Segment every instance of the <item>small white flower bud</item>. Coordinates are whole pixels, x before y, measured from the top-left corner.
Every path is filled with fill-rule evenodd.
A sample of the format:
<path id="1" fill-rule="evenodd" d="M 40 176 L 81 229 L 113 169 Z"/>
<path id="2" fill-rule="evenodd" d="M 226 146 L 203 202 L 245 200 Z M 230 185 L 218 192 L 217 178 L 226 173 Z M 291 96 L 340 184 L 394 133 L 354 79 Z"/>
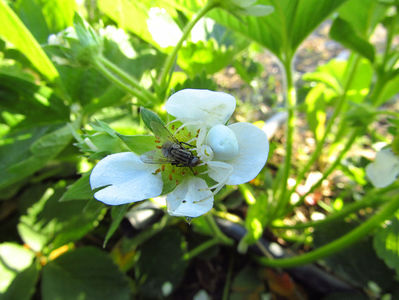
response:
<path id="1" fill-rule="evenodd" d="M 234 132 L 225 125 L 218 124 L 212 127 L 209 131 L 207 137 L 206 143 L 210 146 L 213 151 L 215 160 L 228 161 L 234 159 L 238 155 L 239 149 L 237 139 Z"/>

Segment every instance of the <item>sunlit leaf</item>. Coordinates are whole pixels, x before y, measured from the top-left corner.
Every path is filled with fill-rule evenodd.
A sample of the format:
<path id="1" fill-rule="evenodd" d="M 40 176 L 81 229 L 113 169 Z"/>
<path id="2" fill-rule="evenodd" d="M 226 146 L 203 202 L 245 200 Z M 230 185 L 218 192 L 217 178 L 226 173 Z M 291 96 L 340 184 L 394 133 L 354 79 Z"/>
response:
<path id="1" fill-rule="evenodd" d="M 2 26 L 0 26 L 0 36 L 10 42 L 28 58 L 37 69 L 40 72 L 49 79 L 53 80 L 58 77 L 58 73 L 56 69 L 36 40 L 14 12 L 9 7 L 4 0 L 0 0 L 0 20 L 2 20 Z"/>
<path id="2" fill-rule="evenodd" d="M 310 129 L 312 130 L 316 141 L 320 140 L 324 133 L 324 127 L 326 119 L 326 106 L 324 93 L 325 89 L 325 85 L 319 84 L 310 90 L 305 99 L 306 107 L 307 118 Z"/>
<path id="3" fill-rule="evenodd" d="M 85 235 L 95 227 L 104 214 L 104 210 L 100 203 L 96 201 L 90 202 L 83 200 L 79 200 L 63 202 L 58 202 L 65 190 L 63 189 L 56 189 L 49 187 L 39 200 L 30 207 L 25 215 L 21 216 L 18 226 L 19 233 L 24 242 L 36 251 L 40 251 L 46 246 L 52 249 L 58 248 L 66 243 L 79 239 Z"/>
<path id="4" fill-rule="evenodd" d="M 247 243 L 245 244 L 250 244 L 254 243 L 262 236 L 264 227 L 269 218 L 267 213 L 268 209 L 268 198 L 266 193 L 253 198 L 253 203 L 248 203 L 248 208 L 247 213 L 245 219 L 245 227 L 247 232 L 243 239 Z M 250 189 L 248 185 L 245 189 Z M 243 189 L 245 194 L 244 187 Z"/>
<path id="5" fill-rule="evenodd" d="M 219 9 L 210 13 L 210 16 L 220 23 L 243 34 L 243 35 L 267 48 L 278 57 L 283 60 L 292 57 L 295 51 L 300 44 L 319 24 L 339 7 L 339 6 L 347 0 L 310 0 L 306 1 L 292 0 L 265 0 L 257 2 L 266 5 L 270 5 L 274 7 L 274 12 L 269 15 L 262 17 L 243 17 L 239 20 L 226 12 Z"/>
<path id="6" fill-rule="evenodd" d="M 377 254 L 388 266 L 396 271 L 396 274 L 399 274 L 399 242 L 398 238 L 399 234 L 399 221 L 397 216 L 393 217 L 387 225 L 382 228 L 378 230 L 374 237 L 373 243 Z"/>
<path id="7" fill-rule="evenodd" d="M 164 23 L 164 30 L 169 28 L 167 24 L 170 24 L 171 20 L 167 18 L 162 18 L 162 16 L 157 13 L 154 9 L 161 13 L 168 14 L 160 8 L 155 3 L 151 3 L 148 1 L 110 0 L 99 0 L 98 3 L 100 10 L 106 14 L 117 23 L 119 27 L 131 32 L 153 45 L 162 49 L 162 47 L 157 41 L 157 37 L 152 34 L 150 30 L 151 8 L 153 4 L 154 6 L 153 10 L 154 12 L 152 21 L 154 26 L 158 24 L 162 26 L 162 22 L 166 23 L 166 29 Z M 173 39 L 172 32 L 158 31 L 158 34 L 162 34 L 165 40 L 168 39 Z M 159 15 L 159 19 L 154 19 L 156 15 Z M 176 24 L 170 26 L 175 26 L 178 28 Z M 155 27 L 154 32 L 155 34 Z"/>
<path id="8" fill-rule="evenodd" d="M 237 53 L 238 47 L 231 47 L 227 48 L 218 46 L 215 40 L 211 39 L 211 40 L 204 42 L 200 41 L 196 43 L 187 43 L 186 46 L 181 49 L 178 59 L 178 65 L 192 76 L 205 72 L 208 74 L 213 74 L 230 64 L 235 54 Z"/>
<path id="9" fill-rule="evenodd" d="M 375 28 L 379 21 L 381 21 L 384 16 L 387 9 L 387 5 L 385 5 L 379 1 L 371 0 L 351 0 L 346 2 L 338 9 L 339 17 L 348 22 L 357 34 L 364 39 L 368 40 L 368 38 Z"/>
<path id="10" fill-rule="evenodd" d="M 33 252 L 20 245 L 13 243 L 2 243 L 0 246 L 0 299 L 17 299 L 26 300 L 30 299 L 34 289 L 38 275 L 38 269 L 34 262 L 35 257 Z"/>
<path id="11" fill-rule="evenodd" d="M 56 157 L 72 140 L 72 135 L 68 126 L 65 126 L 48 133 L 46 133 L 46 128 L 32 130 L 28 132 L 32 137 L 24 140 L 16 141 L 12 144 L 5 145 L 0 148 L 0 168 L 2 175 L 0 178 L 0 189 L 4 188 L 31 175 L 45 166 L 47 162 Z"/>

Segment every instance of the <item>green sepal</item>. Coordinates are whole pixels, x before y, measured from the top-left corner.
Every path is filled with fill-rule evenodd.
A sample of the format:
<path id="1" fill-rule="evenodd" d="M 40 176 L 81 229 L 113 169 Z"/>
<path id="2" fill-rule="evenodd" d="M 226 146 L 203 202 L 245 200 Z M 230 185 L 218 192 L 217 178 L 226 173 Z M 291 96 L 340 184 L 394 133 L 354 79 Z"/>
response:
<path id="1" fill-rule="evenodd" d="M 144 153 L 155 149 L 155 137 L 151 135 L 124 135 L 117 133 L 117 135 L 129 149 L 139 155 Z"/>
<path id="2" fill-rule="evenodd" d="M 118 228 L 124 217 L 130 205 L 131 204 L 125 204 L 123 205 L 114 206 L 111 208 L 111 212 L 112 222 L 108 230 L 103 243 L 103 248 L 106 246 L 109 240 L 113 235 Z"/>
<path id="3" fill-rule="evenodd" d="M 151 126 L 151 122 L 159 123 L 165 126 L 165 124 L 160 118 L 157 114 L 143 107 L 141 107 L 140 110 L 141 117 L 143 121 L 147 128 L 153 132 L 153 128 Z"/>

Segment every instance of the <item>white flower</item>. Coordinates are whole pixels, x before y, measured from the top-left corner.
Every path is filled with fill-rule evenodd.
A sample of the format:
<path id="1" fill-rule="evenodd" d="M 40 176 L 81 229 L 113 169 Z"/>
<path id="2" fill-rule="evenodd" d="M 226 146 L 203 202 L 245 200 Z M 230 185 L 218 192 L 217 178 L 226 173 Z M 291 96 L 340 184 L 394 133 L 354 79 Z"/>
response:
<path id="1" fill-rule="evenodd" d="M 103 188 L 95 193 L 94 197 L 98 200 L 110 205 L 115 205 L 134 202 L 161 195 L 165 184 L 162 180 L 176 180 L 177 187 L 166 196 L 168 213 L 175 216 L 197 217 L 209 211 L 213 205 L 214 195 L 226 184 L 234 185 L 250 181 L 260 172 L 267 160 L 269 145 L 265 133 L 254 125 L 247 123 L 237 123 L 226 126 L 226 123 L 234 111 L 236 103 L 234 97 L 225 93 L 202 90 L 187 89 L 177 92 L 169 98 L 166 104 L 166 109 L 168 113 L 176 118 L 173 122 L 182 122 L 181 126 L 173 132 L 179 140 L 194 146 L 187 149 L 200 158 L 201 164 L 193 168 L 172 166 L 165 167 L 160 164 L 149 164 L 142 161 L 138 155 L 130 152 L 109 155 L 100 161 L 93 170 L 90 177 L 90 182 L 92 189 Z M 217 183 L 209 188 L 206 180 L 207 175 Z M 193 138 L 192 132 L 199 133 Z"/>
<path id="2" fill-rule="evenodd" d="M 161 173 L 156 173 L 157 169 L 160 169 L 160 165 L 143 163 L 137 154 L 130 152 L 125 152 L 105 156 L 94 168 L 90 176 L 90 184 L 92 189 L 104 187 L 93 195 L 98 200 L 109 205 L 118 205 L 140 201 L 150 198 L 159 196 L 162 192 L 163 184 Z M 213 205 L 213 195 L 207 188 L 206 182 L 200 178 L 188 176 L 187 179 L 182 181 L 167 197 L 168 214 L 179 216 L 197 217 L 210 210 Z"/>
<path id="3" fill-rule="evenodd" d="M 266 134 L 259 128 L 249 123 L 240 122 L 225 126 L 226 123 L 234 111 L 236 105 L 236 101 L 234 97 L 226 93 L 203 90 L 185 89 L 174 94 L 169 98 L 166 104 L 166 109 L 169 114 L 173 116 L 185 126 L 193 126 L 199 128 L 200 132 L 196 141 L 196 148 L 197 154 L 200 158 L 208 167 L 208 175 L 219 183 L 211 188 L 215 188 L 214 194 L 218 192 L 225 184 L 233 185 L 245 183 L 256 177 L 263 167 L 268 157 L 269 145 Z"/>
<path id="4" fill-rule="evenodd" d="M 385 148 L 377 152 L 375 160 L 366 167 L 366 172 L 367 176 L 375 187 L 382 188 L 388 186 L 395 181 L 399 174 L 399 157 L 394 154 L 391 149 Z"/>

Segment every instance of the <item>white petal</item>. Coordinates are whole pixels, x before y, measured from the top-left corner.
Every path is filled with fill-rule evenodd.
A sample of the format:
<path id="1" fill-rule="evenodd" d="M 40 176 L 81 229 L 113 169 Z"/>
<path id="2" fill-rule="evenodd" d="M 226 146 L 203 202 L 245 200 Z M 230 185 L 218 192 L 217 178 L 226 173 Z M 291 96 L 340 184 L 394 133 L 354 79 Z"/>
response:
<path id="1" fill-rule="evenodd" d="M 249 123 L 241 122 L 239 123 L 235 123 L 228 126 L 235 134 L 239 145 L 239 153 L 236 158 L 227 162 L 233 166 L 233 172 L 226 184 L 232 185 L 244 183 L 249 181 L 256 177 L 266 163 L 269 149 L 269 145 L 266 134 L 259 128 Z"/>
<path id="2" fill-rule="evenodd" d="M 217 124 L 225 124 L 235 110 L 236 102 L 234 97 L 226 93 L 207 90 L 195 89 L 184 89 L 173 94 L 168 100 L 165 107 L 168 113 L 172 115 L 184 123 L 204 125 L 211 127 Z"/>
<path id="3" fill-rule="evenodd" d="M 207 137 L 207 143 L 211 148 L 213 152 L 215 160 L 228 161 L 234 159 L 238 155 L 239 149 L 238 142 L 235 135 L 233 131 L 226 126 L 221 124 L 219 124 L 212 127 L 209 131 Z"/>
<path id="4" fill-rule="evenodd" d="M 113 205 L 117 205 L 144 200 L 148 198 L 155 197 L 161 194 L 163 185 L 161 174 L 154 175 L 153 172 L 160 166 L 143 163 L 137 155 L 131 152 L 125 152 L 114 154 L 107 156 L 98 163 L 94 168 L 90 176 L 90 184 L 92 189 L 108 186 L 93 194 L 96 199 L 106 204 Z"/>
<path id="5" fill-rule="evenodd" d="M 230 176 L 233 172 L 233 166 L 228 163 L 220 161 L 209 161 L 208 163 L 207 161 L 208 171 L 208 176 L 219 183 L 223 182 L 225 184 Z"/>
<path id="6" fill-rule="evenodd" d="M 213 206 L 213 196 L 204 180 L 198 177 L 190 177 L 185 180 L 175 188 L 172 192 L 167 195 L 167 203 L 168 213 L 173 216 L 178 216 L 197 217 L 204 214 L 210 210 Z"/>
<path id="7" fill-rule="evenodd" d="M 388 186 L 395 181 L 399 173 L 399 157 L 394 154 L 388 147 L 379 151 L 376 156 L 375 161 L 366 166 L 366 172 L 367 176 L 375 187 L 382 188 Z"/>

